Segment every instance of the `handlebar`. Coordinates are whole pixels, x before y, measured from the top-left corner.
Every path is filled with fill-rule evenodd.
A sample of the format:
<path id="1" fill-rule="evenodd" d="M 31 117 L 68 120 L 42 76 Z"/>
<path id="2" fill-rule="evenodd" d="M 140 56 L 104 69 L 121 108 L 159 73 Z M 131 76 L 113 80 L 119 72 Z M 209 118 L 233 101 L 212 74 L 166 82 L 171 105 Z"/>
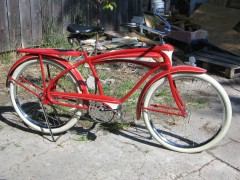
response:
<path id="1" fill-rule="evenodd" d="M 147 15 L 159 18 L 165 25 L 165 27 L 164 31 L 156 30 L 158 29 L 151 28 L 145 25 L 139 25 L 139 27 L 146 30 L 151 32 L 155 34 L 161 35 L 162 37 L 165 36 L 169 35 L 171 31 L 171 26 L 169 22 L 163 17 L 157 14 L 150 12 L 144 12 L 144 15 Z"/>
<path id="2" fill-rule="evenodd" d="M 153 16 L 151 17 L 156 17 L 162 21 L 165 25 L 165 27 L 164 31 L 162 31 L 149 27 L 146 25 L 134 23 L 126 23 L 121 25 L 121 26 L 125 26 L 131 28 L 140 28 L 148 31 L 161 36 L 163 37 L 168 35 L 169 33 L 170 35 L 171 30 L 171 26 L 169 22 L 163 17 L 157 14 L 149 12 L 144 12 L 144 15 Z"/>

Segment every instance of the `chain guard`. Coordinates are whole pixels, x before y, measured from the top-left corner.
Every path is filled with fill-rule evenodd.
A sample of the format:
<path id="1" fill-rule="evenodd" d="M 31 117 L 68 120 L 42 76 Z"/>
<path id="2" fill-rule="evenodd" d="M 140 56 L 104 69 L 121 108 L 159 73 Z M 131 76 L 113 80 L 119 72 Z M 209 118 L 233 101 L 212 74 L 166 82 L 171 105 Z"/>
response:
<path id="1" fill-rule="evenodd" d="M 122 110 L 120 109 L 112 109 L 108 104 L 99 102 L 91 101 L 89 101 L 89 114 L 94 121 L 100 123 L 104 123 L 109 122 L 114 119 L 115 115 L 118 115 L 122 113 L 118 111 Z"/>

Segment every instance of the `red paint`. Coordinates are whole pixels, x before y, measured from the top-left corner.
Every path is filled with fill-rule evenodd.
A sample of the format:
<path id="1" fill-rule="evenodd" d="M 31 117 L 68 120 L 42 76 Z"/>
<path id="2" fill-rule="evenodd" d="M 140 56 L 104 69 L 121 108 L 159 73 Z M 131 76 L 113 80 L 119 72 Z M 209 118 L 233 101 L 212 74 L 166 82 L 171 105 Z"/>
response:
<path id="1" fill-rule="evenodd" d="M 141 115 L 141 109 L 145 109 L 180 116 L 185 116 L 184 107 L 184 103 L 182 102 L 172 79 L 172 74 L 181 72 L 196 73 L 205 73 L 206 71 L 200 68 L 185 66 L 172 67 L 170 57 L 164 52 L 173 52 L 174 49 L 172 45 L 165 44 L 160 46 L 155 46 L 148 48 L 138 48 L 121 50 L 109 52 L 93 56 L 89 56 L 85 51 L 81 52 L 73 50 L 65 50 L 42 48 L 33 48 L 19 49 L 18 53 L 28 53 L 16 62 L 11 68 L 8 74 L 6 86 L 9 86 L 9 81 L 13 81 L 20 85 L 31 93 L 42 99 L 43 104 L 56 104 L 71 107 L 84 109 L 88 109 L 87 103 L 82 103 L 85 105 L 78 105 L 57 101 L 57 99 L 61 99 L 65 100 L 73 98 L 76 99 L 83 100 L 83 102 L 94 101 L 106 103 L 111 103 L 120 104 L 129 98 L 152 74 L 161 69 L 162 70 L 149 80 L 143 89 L 139 98 L 136 111 L 137 115 L 137 119 L 139 119 Z M 150 69 L 135 85 L 125 96 L 120 99 L 104 95 L 103 88 L 94 65 L 106 63 L 110 63 L 111 62 L 122 62 L 133 63 L 148 67 Z M 41 96 L 32 91 L 21 83 L 15 80 L 11 77 L 15 69 L 24 62 L 32 59 L 39 59 L 44 83 L 44 89 L 39 88 L 43 91 L 43 95 Z M 152 84 L 163 77 L 168 78 L 173 96 L 178 107 L 179 108 L 173 108 L 161 106 L 156 109 L 156 107 L 143 107 L 142 105 L 143 99 L 147 91 L 151 86 Z M 79 83 L 81 93 L 67 92 L 56 92 L 56 82 L 65 74 L 70 73 L 74 76 Z M 76 68 L 84 64 L 84 63 L 88 63 L 97 84 L 99 94 L 89 94 L 87 87 L 81 74 Z M 62 72 L 49 82 L 48 87 L 45 81 L 46 78 L 44 73 L 43 62 L 44 57 L 60 64 L 65 68 Z M 60 57 L 61 55 L 68 56 L 79 56 L 84 55 L 85 59 L 72 64 L 66 60 Z M 26 79 L 22 79 L 23 82 L 31 84 Z"/>

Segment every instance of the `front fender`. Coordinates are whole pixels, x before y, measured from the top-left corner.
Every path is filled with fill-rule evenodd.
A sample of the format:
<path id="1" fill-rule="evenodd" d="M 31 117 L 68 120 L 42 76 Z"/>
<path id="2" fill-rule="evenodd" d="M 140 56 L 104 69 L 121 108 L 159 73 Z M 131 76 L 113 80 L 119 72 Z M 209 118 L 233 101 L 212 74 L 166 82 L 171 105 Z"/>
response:
<path id="1" fill-rule="evenodd" d="M 206 72 L 206 70 L 201 68 L 189 66 L 175 66 L 177 67 L 173 67 L 169 70 L 166 70 L 159 73 L 150 79 L 144 87 L 139 97 L 136 110 L 136 117 L 138 121 L 141 117 L 141 106 L 144 99 L 145 95 L 150 87 L 154 83 L 158 80 L 170 74 L 183 73 L 195 73 L 202 74 Z"/>

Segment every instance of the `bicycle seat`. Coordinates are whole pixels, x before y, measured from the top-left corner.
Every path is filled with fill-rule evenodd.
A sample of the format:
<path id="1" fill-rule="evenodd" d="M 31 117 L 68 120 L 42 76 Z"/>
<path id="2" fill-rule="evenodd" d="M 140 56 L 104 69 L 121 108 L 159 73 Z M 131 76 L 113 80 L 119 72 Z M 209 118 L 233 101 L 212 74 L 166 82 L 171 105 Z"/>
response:
<path id="1" fill-rule="evenodd" d="M 70 31 L 68 32 L 78 35 L 76 34 L 80 35 L 82 34 L 86 35 L 96 33 L 100 33 L 104 32 L 104 28 L 100 27 L 90 26 L 83 26 L 76 24 L 69 24 L 67 27 L 67 31 Z"/>

